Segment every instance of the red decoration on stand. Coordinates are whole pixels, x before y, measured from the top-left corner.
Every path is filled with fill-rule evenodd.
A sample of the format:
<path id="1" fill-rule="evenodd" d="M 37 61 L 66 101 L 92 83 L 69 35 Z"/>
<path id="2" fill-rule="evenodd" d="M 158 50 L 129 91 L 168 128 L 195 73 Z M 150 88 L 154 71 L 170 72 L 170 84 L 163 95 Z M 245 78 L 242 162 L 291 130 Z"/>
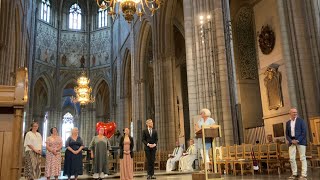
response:
<path id="1" fill-rule="evenodd" d="M 105 132 L 104 130 L 104 136 L 105 136 L 109 139 L 115 134 L 116 128 L 116 123 L 114 122 L 110 122 L 106 123 L 102 122 L 98 122 L 96 125 L 96 131 L 98 132 L 100 128 L 104 128 Z"/>

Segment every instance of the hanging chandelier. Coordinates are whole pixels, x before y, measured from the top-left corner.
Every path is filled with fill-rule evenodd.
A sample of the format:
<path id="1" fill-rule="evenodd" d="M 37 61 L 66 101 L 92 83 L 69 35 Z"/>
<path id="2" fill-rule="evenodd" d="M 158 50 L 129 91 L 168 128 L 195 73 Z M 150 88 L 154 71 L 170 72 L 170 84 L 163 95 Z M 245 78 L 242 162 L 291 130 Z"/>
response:
<path id="1" fill-rule="evenodd" d="M 162 3 L 162 0 L 96 0 L 97 4 L 101 9 L 105 9 L 109 8 L 109 10 L 108 14 L 112 16 L 114 18 L 120 14 L 120 8 L 126 21 L 130 24 L 134 17 L 134 14 L 138 14 L 136 15 L 139 16 L 140 20 L 142 15 L 147 13 L 146 8 L 151 14 L 152 17 L 159 8 Z M 118 7 L 118 9 L 116 12 L 116 7 Z"/>
<path id="2" fill-rule="evenodd" d="M 82 72 L 80 77 L 77 80 L 77 85 L 74 89 L 75 93 L 76 93 L 76 97 L 72 97 L 72 102 L 75 103 L 80 103 L 80 105 L 85 105 L 89 103 L 93 103 L 95 100 L 95 98 L 91 95 L 92 89 L 89 85 L 90 81 L 87 77 L 86 78 L 85 72 Z"/>

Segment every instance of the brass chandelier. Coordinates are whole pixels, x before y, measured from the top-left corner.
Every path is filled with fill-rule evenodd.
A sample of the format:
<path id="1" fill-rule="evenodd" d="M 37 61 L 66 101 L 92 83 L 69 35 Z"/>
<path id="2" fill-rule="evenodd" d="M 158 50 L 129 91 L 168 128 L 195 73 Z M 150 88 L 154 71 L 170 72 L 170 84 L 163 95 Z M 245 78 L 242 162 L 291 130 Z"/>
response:
<path id="1" fill-rule="evenodd" d="M 134 14 L 138 14 L 136 15 L 139 16 L 140 20 L 142 15 L 147 13 L 146 8 L 150 11 L 152 17 L 155 13 L 160 7 L 162 3 L 162 0 L 96 0 L 97 4 L 101 9 L 105 9 L 109 8 L 109 10 L 108 14 L 115 18 L 115 16 L 119 15 L 120 13 L 120 8 L 126 21 L 130 24 L 134 17 Z M 116 7 L 118 7 L 118 9 L 116 12 Z"/>
<path id="2" fill-rule="evenodd" d="M 72 97 L 72 102 L 75 103 L 80 103 L 81 106 L 85 105 L 89 103 L 93 103 L 95 100 L 95 98 L 91 95 L 92 89 L 89 85 L 90 81 L 86 76 L 84 71 L 81 75 L 77 80 L 77 85 L 74 89 L 75 93 L 76 93 L 76 97 Z"/>

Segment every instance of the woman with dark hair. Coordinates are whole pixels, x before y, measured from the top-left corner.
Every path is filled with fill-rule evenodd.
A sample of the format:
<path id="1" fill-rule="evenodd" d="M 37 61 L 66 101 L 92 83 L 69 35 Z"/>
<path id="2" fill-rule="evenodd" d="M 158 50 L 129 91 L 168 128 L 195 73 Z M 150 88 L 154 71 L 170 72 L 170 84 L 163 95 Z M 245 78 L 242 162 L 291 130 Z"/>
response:
<path id="1" fill-rule="evenodd" d="M 24 144 L 25 150 L 25 171 L 24 169 L 25 178 L 29 180 L 30 179 L 39 179 L 41 174 L 40 168 L 41 158 L 42 142 L 42 138 L 41 134 L 37 131 L 39 126 L 37 122 L 33 122 L 31 125 L 31 129 L 30 131 L 26 133 Z"/>
<path id="2" fill-rule="evenodd" d="M 123 180 L 133 180 L 133 151 L 134 143 L 133 139 L 130 135 L 130 131 L 129 128 L 125 128 L 124 134 L 125 135 L 121 137 L 119 145 L 120 149 L 120 179 Z"/>
<path id="3" fill-rule="evenodd" d="M 110 149 L 111 151 L 111 146 L 109 141 L 104 135 L 104 128 L 100 128 L 97 136 L 94 136 L 89 146 L 89 148 L 91 151 L 91 157 L 93 160 L 93 178 L 95 179 L 99 179 L 97 178 L 103 179 L 106 175 L 107 177 L 109 172 L 108 167 L 108 156 Z"/>
<path id="4" fill-rule="evenodd" d="M 50 129 L 51 136 L 48 137 L 46 143 L 46 147 L 47 151 L 46 156 L 45 175 L 47 178 L 49 180 L 51 176 L 54 176 L 56 180 L 58 180 L 58 176 L 60 175 L 61 167 L 61 156 L 62 140 L 60 136 L 58 135 L 58 131 L 56 127 L 54 127 Z"/>

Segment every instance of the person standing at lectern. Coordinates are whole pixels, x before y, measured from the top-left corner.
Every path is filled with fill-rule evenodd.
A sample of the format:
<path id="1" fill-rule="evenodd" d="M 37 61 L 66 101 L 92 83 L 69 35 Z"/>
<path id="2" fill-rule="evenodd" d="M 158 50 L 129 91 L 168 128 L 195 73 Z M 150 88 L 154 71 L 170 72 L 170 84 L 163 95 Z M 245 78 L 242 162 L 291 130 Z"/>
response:
<path id="1" fill-rule="evenodd" d="M 154 175 L 154 170 L 155 156 L 156 154 L 158 137 L 157 132 L 154 128 L 153 130 L 153 123 L 152 119 L 149 119 L 146 121 L 147 129 L 143 130 L 142 139 L 142 141 L 145 145 L 145 152 L 147 160 L 147 170 L 148 174 L 147 179 L 156 179 L 156 177 Z"/>
<path id="2" fill-rule="evenodd" d="M 202 125 L 206 125 L 206 126 L 210 125 L 214 125 L 215 123 L 215 122 L 211 117 L 210 118 L 211 114 L 210 110 L 206 109 L 202 109 L 200 112 L 201 118 L 195 125 L 195 132 L 197 132 L 202 129 Z M 206 138 L 205 141 L 206 153 L 205 151 L 206 161 L 205 161 L 209 166 L 209 149 L 212 148 L 212 139 L 210 138 Z M 198 146 L 200 149 L 201 157 L 204 164 L 203 146 L 202 142 L 202 138 L 198 138 Z"/>

